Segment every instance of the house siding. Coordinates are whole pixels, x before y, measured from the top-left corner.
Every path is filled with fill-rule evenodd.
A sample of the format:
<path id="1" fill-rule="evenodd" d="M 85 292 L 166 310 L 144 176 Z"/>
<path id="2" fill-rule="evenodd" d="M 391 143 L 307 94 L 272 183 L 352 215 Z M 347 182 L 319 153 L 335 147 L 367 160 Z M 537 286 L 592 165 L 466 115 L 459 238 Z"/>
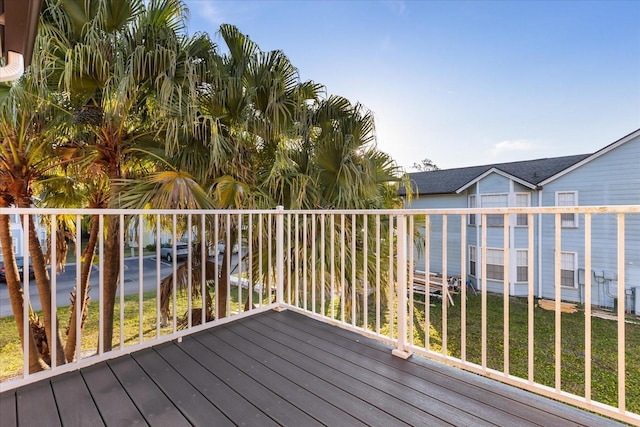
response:
<path id="1" fill-rule="evenodd" d="M 530 195 L 529 206 L 556 206 L 556 192 L 575 192 L 578 206 L 640 205 L 640 129 L 633 133 L 595 153 L 576 160 L 581 162 L 547 177 L 537 189 L 526 186 L 500 172 L 489 173 L 471 184 L 460 194 L 425 195 L 414 201 L 410 208 L 437 208 L 442 209 L 468 207 L 468 195 L 477 195 L 476 205 L 481 208 L 481 195 L 509 194 L 508 206 L 516 206 L 517 193 Z M 535 294 L 543 298 L 555 298 L 555 215 L 536 215 L 527 226 L 517 226 L 516 214 L 509 217 L 509 242 L 504 242 L 504 231 L 502 227 L 487 227 L 487 248 L 507 248 L 512 282 L 516 279 L 516 251 L 529 249 L 528 227 L 534 227 L 534 265 L 527 266 L 533 270 Z M 592 252 L 592 292 L 593 304 L 612 307 L 617 286 L 618 266 L 617 215 L 594 215 L 592 219 L 591 247 Z M 563 227 L 561 231 L 561 251 L 576 255 L 575 287 L 562 287 L 561 299 L 576 302 L 584 302 L 585 256 L 584 215 L 577 215 L 576 227 Z M 625 249 L 624 270 L 626 288 L 640 287 L 640 215 L 627 214 L 625 218 Z M 460 216 L 449 216 L 447 274 L 460 274 L 460 249 L 459 245 L 460 227 Z M 477 285 L 481 274 L 481 218 L 477 217 L 476 225 L 467 225 L 465 247 L 468 269 L 469 245 L 477 247 L 477 277 L 468 275 L 467 279 Z M 431 230 L 431 271 L 442 271 L 442 219 L 434 215 Z M 527 295 L 529 283 L 511 283 L 510 294 Z M 487 290 L 494 292 L 503 292 L 503 281 L 487 281 Z"/>
<path id="2" fill-rule="evenodd" d="M 640 168 L 637 163 L 640 158 L 640 137 L 635 138 L 545 185 L 542 191 L 543 206 L 556 206 L 555 195 L 557 191 L 576 191 L 579 206 L 618 205 L 640 205 Z M 592 295 L 599 300 L 597 304 L 610 307 L 614 305 L 612 295 L 616 295 L 617 278 L 617 216 L 592 216 Z M 640 216 L 627 214 L 625 222 L 625 288 L 640 286 Z M 562 252 L 576 252 L 578 256 L 578 269 L 585 269 L 584 215 L 578 215 L 578 228 L 562 228 L 561 241 Z M 542 224 L 542 266 L 554 266 L 555 234 L 554 217 L 546 216 Z M 554 281 L 554 269 L 545 267 L 542 272 L 542 297 L 553 297 Z M 578 289 L 563 288 L 562 298 L 570 301 L 583 302 L 584 294 L 583 285 L 579 284 Z"/>
<path id="3" fill-rule="evenodd" d="M 461 256 L 459 244 L 453 245 L 450 242 L 460 242 L 461 238 L 460 215 L 449 215 L 447 218 L 447 238 L 449 243 L 447 246 L 447 275 L 459 275 L 461 272 L 460 268 Z M 430 271 L 441 273 L 443 269 L 443 218 L 439 215 L 430 216 L 429 239 L 430 260 L 429 267 Z M 466 195 L 461 194 L 453 196 L 449 195 L 422 197 L 413 201 L 411 207 L 415 209 L 430 209 L 463 208 L 467 208 L 467 200 Z M 416 269 L 423 270 L 425 265 L 424 257 L 417 248 L 414 248 L 414 265 Z M 424 229 L 420 230 L 416 229 L 424 238 Z"/>

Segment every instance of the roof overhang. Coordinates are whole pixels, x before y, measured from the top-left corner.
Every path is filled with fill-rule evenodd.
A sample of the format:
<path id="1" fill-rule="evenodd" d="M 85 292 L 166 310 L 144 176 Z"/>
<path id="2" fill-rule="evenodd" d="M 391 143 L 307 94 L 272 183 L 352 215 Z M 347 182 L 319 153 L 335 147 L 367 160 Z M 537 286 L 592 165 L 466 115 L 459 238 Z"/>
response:
<path id="1" fill-rule="evenodd" d="M 0 0 L 0 46 L 5 63 L 5 67 L 0 67 L 0 81 L 17 80 L 23 73 L 25 68 L 31 63 L 35 39 L 37 34 L 38 24 L 42 6 L 42 0 Z"/>

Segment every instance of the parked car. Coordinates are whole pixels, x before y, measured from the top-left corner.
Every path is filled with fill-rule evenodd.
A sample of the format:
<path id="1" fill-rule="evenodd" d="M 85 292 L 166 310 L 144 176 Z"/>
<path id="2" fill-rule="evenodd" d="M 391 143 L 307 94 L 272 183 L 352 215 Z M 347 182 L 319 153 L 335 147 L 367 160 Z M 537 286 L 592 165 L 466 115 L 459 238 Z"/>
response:
<path id="1" fill-rule="evenodd" d="M 165 243 L 161 245 L 160 254 L 161 258 L 165 258 L 167 262 L 171 262 L 175 256 L 176 259 L 181 259 L 187 258 L 188 254 L 188 243 L 177 242 L 176 245 L 176 252 L 174 257 L 173 250 L 173 245 L 170 243 Z"/>
<path id="2" fill-rule="evenodd" d="M 218 243 L 217 248 L 219 254 L 222 254 L 224 251 L 226 246 L 224 240 L 220 240 Z M 234 254 L 238 252 L 238 245 L 239 244 L 235 243 L 232 248 L 232 251 Z M 244 249 L 244 244 L 243 246 L 243 251 Z"/>
<path id="3" fill-rule="evenodd" d="M 18 268 L 18 272 L 21 278 L 22 278 L 24 266 L 24 261 L 23 257 L 18 256 L 16 259 L 16 263 Z M 0 261 L 0 282 L 6 282 L 5 266 L 3 261 Z M 29 278 L 31 279 L 35 278 L 35 273 L 32 265 L 29 265 Z"/>

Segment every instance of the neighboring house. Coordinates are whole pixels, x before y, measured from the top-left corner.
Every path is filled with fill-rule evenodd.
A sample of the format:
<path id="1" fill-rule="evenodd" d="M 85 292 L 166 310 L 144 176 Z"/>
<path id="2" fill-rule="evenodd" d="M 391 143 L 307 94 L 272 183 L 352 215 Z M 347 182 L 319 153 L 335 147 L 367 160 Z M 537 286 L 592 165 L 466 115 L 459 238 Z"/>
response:
<path id="1" fill-rule="evenodd" d="M 630 134 L 592 154 L 588 154 L 415 173 L 409 174 L 419 194 L 405 207 L 415 209 L 437 209 L 487 207 L 571 206 L 640 205 L 640 128 Z M 555 228 L 553 215 L 534 215 L 534 224 L 528 224 L 527 215 L 511 215 L 509 222 L 509 254 L 510 277 L 514 279 L 510 284 L 510 294 L 524 296 L 528 291 L 527 274 L 529 268 L 534 267 L 534 287 L 536 296 L 551 299 L 555 297 L 554 276 Z M 486 281 L 487 291 L 502 292 L 504 273 L 503 215 L 487 215 L 487 270 L 484 282 L 481 270 L 481 215 L 468 215 L 466 222 L 466 280 L 480 289 Z M 592 272 L 592 304 L 613 307 L 617 280 L 617 216 L 592 216 Z M 563 214 L 561 218 L 562 226 L 561 282 L 563 301 L 584 302 L 584 215 Z M 640 218 L 636 215 L 627 215 L 625 226 L 625 272 L 628 304 L 634 292 L 636 312 L 640 311 Z M 447 271 L 449 275 L 460 275 L 460 221 L 450 220 L 448 224 Z M 442 272 L 442 218 L 434 214 L 431 220 L 430 233 L 430 271 Z M 527 265 L 528 229 L 534 226 L 534 266 Z M 425 262 L 417 258 L 416 269 Z M 402 187 L 399 194 L 405 195 Z"/>
<path id="2" fill-rule="evenodd" d="M 21 221 L 19 215 L 15 214 L 10 214 L 10 227 L 12 238 L 13 249 L 16 256 L 21 256 L 25 245 L 25 238 Z M 44 250 L 46 250 L 46 229 L 39 225 L 39 221 L 35 219 L 37 233 L 41 244 Z M 0 250 L 0 262 L 2 259 L 2 254 Z"/>

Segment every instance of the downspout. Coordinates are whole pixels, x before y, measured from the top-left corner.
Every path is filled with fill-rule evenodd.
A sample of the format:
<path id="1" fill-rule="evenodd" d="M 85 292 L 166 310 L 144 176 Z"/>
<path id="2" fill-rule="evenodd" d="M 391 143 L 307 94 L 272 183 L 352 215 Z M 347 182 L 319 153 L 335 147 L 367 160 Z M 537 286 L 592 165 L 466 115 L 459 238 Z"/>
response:
<path id="1" fill-rule="evenodd" d="M 23 75 L 24 71 L 24 60 L 23 55 L 12 51 L 8 51 L 7 54 L 7 63 L 4 67 L 0 67 L 0 82 L 12 81 L 19 79 Z"/>

